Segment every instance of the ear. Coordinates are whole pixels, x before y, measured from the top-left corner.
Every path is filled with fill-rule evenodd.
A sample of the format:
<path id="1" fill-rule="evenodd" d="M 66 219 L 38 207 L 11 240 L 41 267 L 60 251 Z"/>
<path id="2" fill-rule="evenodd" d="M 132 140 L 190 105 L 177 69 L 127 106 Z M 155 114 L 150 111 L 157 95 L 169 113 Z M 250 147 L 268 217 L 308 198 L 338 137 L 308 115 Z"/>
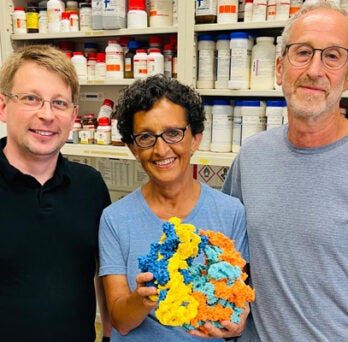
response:
<path id="1" fill-rule="evenodd" d="M 202 139 L 203 137 L 203 133 L 198 133 L 192 137 L 191 148 L 191 153 L 195 152 L 199 147 Z"/>
<path id="2" fill-rule="evenodd" d="M 139 157 L 138 150 L 134 143 L 127 143 L 128 148 L 129 148 L 136 159 L 137 160 L 139 160 Z"/>
<path id="3" fill-rule="evenodd" d="M 5 124 L 7 121 L 7 109 L 6 96 L 2 94 L 0 94 L 0 121 L 4 122 Z"/>
<path id="4" fill-rule="evenodd" d="M 348 88 L 348 70 L 346 76 L 346 77 L 343 87 L 343 91 L 346 91 Z"/>
<path id="5" fill-rule="evenodd" d="M 79 110 L 79 106 L 77 105 L 76 105 L 73 111 L 72 117 L 71 120 L 71 127 L 73 127 L 76 117 L 77 118 Z"/>
<path id="6" fill-rule="evenodd" d="M 276 62 L 276 70 L 275 68 L 276 75 L 276 82 L 278 86 L 279 84 L 279 87 L 282 83 L 282 67 L 281 58 L 279 57 L 277 57 Z"/>

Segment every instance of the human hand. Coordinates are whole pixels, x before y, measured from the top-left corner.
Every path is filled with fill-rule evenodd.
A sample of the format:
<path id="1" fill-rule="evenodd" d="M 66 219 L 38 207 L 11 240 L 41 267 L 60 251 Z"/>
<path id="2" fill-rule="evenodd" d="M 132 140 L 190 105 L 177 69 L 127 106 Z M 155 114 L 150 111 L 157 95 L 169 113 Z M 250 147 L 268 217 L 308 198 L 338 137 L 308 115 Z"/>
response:
<path id="1" fill-rule="evenodd" d="M 157 301 L 150 299 L 151 296 L 155 296 L 158 294 L 157 291 L 156 287 L 151 287 L 145 285 L 154 278 L 153 274 L 150 272 L 145 272 L 143 273 L 139 273 L 136 278 L 137 287 L 135 291 L 138 295 L 142 301 L 145 306 L 150 306 L 148 307 L 155 308 L 157 305 Z"/>

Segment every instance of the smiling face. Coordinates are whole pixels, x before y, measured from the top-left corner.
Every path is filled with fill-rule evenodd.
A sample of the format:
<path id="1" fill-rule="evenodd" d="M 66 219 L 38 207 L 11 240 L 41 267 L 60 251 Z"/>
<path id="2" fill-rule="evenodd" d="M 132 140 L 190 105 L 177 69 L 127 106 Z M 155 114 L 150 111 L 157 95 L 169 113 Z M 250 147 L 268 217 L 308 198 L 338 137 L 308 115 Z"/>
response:
<path id="1" fill-rule="evenodd" d="M 173 184 L 179 187 L 182 185 L 186 177 L 192 178 L 192 173 L 190 167 L 190 158 L 192 153 L 196 151 L 202 138 L 201 132 L 193 137 L 190 128 L 188 128 L 182 141 L 175 144 L 167 144 L 159 137 L 154 147 L 146 149 L 140 148 L 133 143 L 128 145 L 137 159 L 139 159 L 151 182 L 158 185 Z M 164 98 L 157 102 L 150 110 L 137 112 L 134 116 L 133 127 L 133 135 L 139 134 L 145 132 L 150 132 L 156 134 L 160 134 L 164 131 L 170 128 L 184 128 L 188 124 L 185 112 L 183 108 Z"/>
<path id="2" fill-rule="evenodd" d="M 12 160 L 20 160 L 22 157 L 35 159 L 40 158 L 56 158 L 60 149 L 65 143 L 77 113 L 77 107 L 72 111 L 61 113 L 57 113 L 51 110 L 50 103 L 45 102 L 41 109 L 28 109 L 16 101 L 16 98 L 10 99 L 1 94 L 0 101 L 0 119 L 7 123 L 7 137 L 6 154 Z M 26 93 L 37 95 L 47 100 L 56 99 L 63 99 L 72 100 L 70 87 L 64 83 L 59 76 L 34 62 L 25 62 L 18 70 L 15 75 L 11 94 Z"/>
<path id="3" fill-rule="evenodd" d="M 339 110 L 339 102 L 343 91 L 347 89 L 347 63 L 341 68 L 337 70 L 327 70 L 322 63 L 321 58 L 320 51 L 316 51 L 311 62 L 307 65 L 303 67 L 295 67 L 290 64 L 286 54 L 283 58 L 281 62 L 277 61 L 277 83 L 283 85 L 283 91 L 286 98 L 290 114 L 296 117 L 308 119 L 315 119 L 325 115 L 329 115 Z M 290 32 L 290 36 L 289 43 L 304 43 L 308 44 L 314 48 L 321 49 L 331 46 L 340 46 L 348 49 L 348 20 L 341 14 L 333 10 L 321 9 L 317 9 L 300 17 L 294 24 Z"/>

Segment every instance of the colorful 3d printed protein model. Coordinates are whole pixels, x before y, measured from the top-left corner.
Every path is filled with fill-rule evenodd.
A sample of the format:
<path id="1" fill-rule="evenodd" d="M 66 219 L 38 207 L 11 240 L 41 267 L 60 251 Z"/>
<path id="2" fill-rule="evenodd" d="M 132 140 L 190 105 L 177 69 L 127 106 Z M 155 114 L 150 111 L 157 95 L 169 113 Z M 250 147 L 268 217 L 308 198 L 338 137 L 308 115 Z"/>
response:
<path id="1" fill-rule="evenodd" d="M 241 314 L 245 308 L 245 302 L 254 301 L 255 291 L 244 283 L 248 275 L 241 270 L 247 264 L 234 247 L 234 242 L 219 232 L 198 230 L 192 224 L 182 224 L 180 218 L 172 217 L 163 226 L 163 235 L 158 243 L 152 243 L 149 254 L 139 257 L 139 267 L 142 272 L 150 272 L 154 274 L 154 279 L 146 285 L 157 287 L 159 294 L 150 298 L 154 301 L 158 300 L 158 306 L 156 310 L 156 316 L 162 325 L 177 326 L 183 326 L 186 330 L 197 329 L 204 331 L 203 323 L 208 322 L 222 329 L 221 320 L 229 320 L 239 324 Z M 205 260 L 204 264 L 194 262 L 197 257 L 203 254 Z"/>

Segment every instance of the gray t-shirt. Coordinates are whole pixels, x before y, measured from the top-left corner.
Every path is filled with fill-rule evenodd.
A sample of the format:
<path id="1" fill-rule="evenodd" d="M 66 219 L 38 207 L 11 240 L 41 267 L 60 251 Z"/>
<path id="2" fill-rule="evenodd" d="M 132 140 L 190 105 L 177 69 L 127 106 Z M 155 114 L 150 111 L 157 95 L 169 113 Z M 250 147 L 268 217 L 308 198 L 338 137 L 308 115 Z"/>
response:
<path id="1" fill-rule="evenodd" d="M 135 278 L 139 272 L 138 263 L 138 257 L 149 253 L 151 243 L 159 241 L 162 234 L 162 221 L 150 210 L 142 194 L 141 189 L 137 189 L 136 191 L 116 202 L 104 210 L 101 220 L 99 241 L 100 251 L 100 268 L 99 275 L 121 274 L 127 276 L 130 289 L 134 290 L 136 286 Z M 205 184 L 201 184 L 201 192 L 198 202 L 190 214 L 183 222 L 192 224 L 197 228 L 208 230 L 219 231 L 235 241 L 235 248 L 240 251 L 245 260 L 249 261 L 248 242 L 246 232 L 246 225 L 244 208 L 239 200 L 211 188 Z M 159 323 L 152 311 L 141 325 L 125 336 L 121 335 L 113 328 L 111 341 L 152 342 L 174 342 L 199 341 L 203 339 L 190 336 L 182 327 L 168 327 Z M 210 339 L 211 342 L 224 341 L 223 339 Z"/>
<path id="2" fill-rule="evenodd" d="M 239 341 L 273 341 L 277 342 L 332 341 L 348 341 L 348 136 L 335 143 L 319 148 L 296 148 L 287 140 L 287 126 L 261 133 L 249 138 L 243 145 L 229 172 L 223 188 L 224 192 L 240 198 L 246 209 L 252 284 L 256 291 L 256 301 L 251 306 L 255 326 L 250 322 Z"/>

